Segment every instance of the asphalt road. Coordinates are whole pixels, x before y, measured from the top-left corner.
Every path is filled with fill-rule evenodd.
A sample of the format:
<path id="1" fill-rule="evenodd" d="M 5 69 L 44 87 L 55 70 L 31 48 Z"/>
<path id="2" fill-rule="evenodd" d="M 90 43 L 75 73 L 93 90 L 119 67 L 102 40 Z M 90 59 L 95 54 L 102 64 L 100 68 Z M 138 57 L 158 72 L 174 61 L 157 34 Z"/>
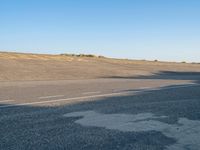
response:
<path id="1" fill-rule="evenodd" d="M 177 74 L 176 78 L 142 79 L 130 79 L 126 78 L 104 79 L 78 80 L 50 81 L 0 82 L 0 149 L 5 150 L 33 150 L 43 149 L 84 150 L 148 150 L 160 150 L 164 149 L 171 150 L 198 150 L 200 146 L 200 87 L 198 78 L 193 76 L 181 80 Z"/>

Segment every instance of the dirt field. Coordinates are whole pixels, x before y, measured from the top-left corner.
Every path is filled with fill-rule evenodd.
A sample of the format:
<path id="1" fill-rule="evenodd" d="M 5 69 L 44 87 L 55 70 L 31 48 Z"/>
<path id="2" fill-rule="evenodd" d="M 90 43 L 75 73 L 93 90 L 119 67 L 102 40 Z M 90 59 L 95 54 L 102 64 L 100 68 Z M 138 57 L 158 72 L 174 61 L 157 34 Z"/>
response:
<path id="1" fill-rule="evenodd" d="M 173 63 L 144 61 L 128 60 L 106 58 L 90 57 L 78 57 L 57 55 L 35 54 L 8 53 L 4 52 L 0 52 L 0 81 L 14 81 L 37 80 L 57 80 L 80 79 L 105 78 L 119 77 L 128 78 L 139 76 L 152 75 L 165 71 L 188 72 L 200 72 L 200 64 Z"/>

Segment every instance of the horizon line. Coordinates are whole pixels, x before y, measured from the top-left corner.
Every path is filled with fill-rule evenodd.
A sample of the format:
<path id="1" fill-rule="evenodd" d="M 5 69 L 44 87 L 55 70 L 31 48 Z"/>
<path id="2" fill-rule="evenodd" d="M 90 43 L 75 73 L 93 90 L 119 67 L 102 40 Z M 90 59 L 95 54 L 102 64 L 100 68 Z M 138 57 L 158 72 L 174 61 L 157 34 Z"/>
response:
<path id="1" fill-rule="evenodd" d="M 98 57 L 100 56 L 110 59 L 118 59 L 134 61 L 134 60 L 137 61 L 145 61 L 156 62 L 171 63 L 178 63 L 193 64 L 200 64 L 200 62 L 196 61 L 183 61 L 185 60 L 179 61 L 173 61 L 158 59 L 147 59 L 143 58 L 141 59 L 133 58 L 117 57 L 112 57 L 104 55 L 92 53 L 53 53 L 37 52 L 23 52 L 16 50 L 0 50 L 0 53 L 11 53 L 20 54 L 41 55 L 66 55 L 64 54 L 68 55 L 93 55 Z M 70 56 L 72 57 L 74 57 L 72 56 Z M 77 56 L 74 56 L 75 57 Z"/>

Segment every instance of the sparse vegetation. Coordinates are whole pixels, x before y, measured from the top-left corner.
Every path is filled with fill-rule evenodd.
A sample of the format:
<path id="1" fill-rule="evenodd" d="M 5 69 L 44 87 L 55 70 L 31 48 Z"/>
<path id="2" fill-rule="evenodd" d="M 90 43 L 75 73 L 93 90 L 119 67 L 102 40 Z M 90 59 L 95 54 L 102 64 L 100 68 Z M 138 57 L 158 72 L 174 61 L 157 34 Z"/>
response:
<path id="1" fill-rule="evenodd" d="M 90 54 L 81 54 L 77 55 L 77 57 L 98 57 L 96 55 Z"/>
<path id="2" fill-rule="evenodd" d="M 127 77 L 131 76 L 132 77 L 140 75 L 148 75 L 155 72 L 156 73 L 165 70 L 172 71 L 176 70 L 177 71 L 194 72 L 200 71 L 200 65 L 190 65 L 190 63 L 185 64 L 181 63 L 163 62 L 159 60 L 158 62 L 150 61 L 146 60 L 146 61 L 126 59 L 106 58 L 103 56 L 98 56 L 87 54 L 88 55 L 78 54 L 80 55 L 72 54 L 62 54 L 58 55 L 40 54 L 13 53 L 12 53 L 0 52 L 0 81 L 7 81 L 30 80 L 57 80 L 80 79 L 90 79 L 117 76 Z"/>
<path id="3" fill-rule="evenodd" d="M 106 58 L 106 57 L 101 55 L 99 56 L 97 57 L 99 58 Z"/>
<path id="4" fill-rule="evenodd" d="M 61 54 L 59 55 L 65 56 L 78 57 L 91 57 L 102 58 L 106 58 L 103 56 L 98 56 L 91 54 Z"/>
<path id="5" fill-rule="evenodd" d="M 70 56 L 75 57 L 77 55 L 73 54 L 59 54 L 62 56 Z"/>

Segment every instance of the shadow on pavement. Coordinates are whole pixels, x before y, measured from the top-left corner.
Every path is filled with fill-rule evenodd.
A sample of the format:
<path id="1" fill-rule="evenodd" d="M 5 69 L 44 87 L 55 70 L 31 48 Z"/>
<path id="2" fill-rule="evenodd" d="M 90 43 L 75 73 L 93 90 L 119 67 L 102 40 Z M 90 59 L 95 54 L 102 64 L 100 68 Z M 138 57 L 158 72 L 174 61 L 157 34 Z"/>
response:
<path id="1" fill-rule="evenodd" d="M 104 114 L 132 114 L 130 115 L 145 113 L 151 113 L 157 116 L 167 116 L 166 118 L 158 119 L 159 121 L 169 125 L 178 124 L 179 118 L 184 118 L 200 121 L 200 112 L 199 114 L 200 106 L 200 86 L 194 87 L 167 89 L 163 88 L 158 91 L 143 91 L 124 96 L 119 96 L 102 98 L 95 101 L 89 101 L 67 104 L 59 106 L 20 106 L 4 108 L 0 108 L 0 149 L 19 150 L 57 149 L 70 150 L 130 150 L 134 149 L 145 150 L 161 150 L 166 148 L 166 147 L 177 143 L 177 139 L 172 137 L 168 137 L 161 132 L 153 130 L 152 131 L 134 132 L 124 132 L 117 130 L 112 130 L 101 127 L 97 127 L 83 126 L 75 122 L 84 116 L 72 117 L 64 117 L 64 114 L 83 111 L 93 111 Z M 195 82 L 199 83 L 199 73 L 186 73 L 162 72 L 149 77 L 149 80 L 150 79 L 177 79 L 184 80 L 182 79 L 192 80 L 194 79 L 186 76 L 195 76 Z M 0 107 L 8 105 L 9 104 L 1 104 Z M 141 76 L 140 79 L 148 77 Z M 177 75 L 180 76 L 178 79 Z"/>
<path id="2" fill-rule="evenodd" d="M 133 76 L 129 76 L 125 77 L 121 76 L 112 76 L 108 78 L 112 78 L 129 79 L 156 79 L 173 80 L 192 80 L 196 83 L 200 83 L 200 72 L 182 72 L 178 71 L 180 72 L 172 71 L 162 71 L 155 73 L 152 75 L 147 75 Z"/>

